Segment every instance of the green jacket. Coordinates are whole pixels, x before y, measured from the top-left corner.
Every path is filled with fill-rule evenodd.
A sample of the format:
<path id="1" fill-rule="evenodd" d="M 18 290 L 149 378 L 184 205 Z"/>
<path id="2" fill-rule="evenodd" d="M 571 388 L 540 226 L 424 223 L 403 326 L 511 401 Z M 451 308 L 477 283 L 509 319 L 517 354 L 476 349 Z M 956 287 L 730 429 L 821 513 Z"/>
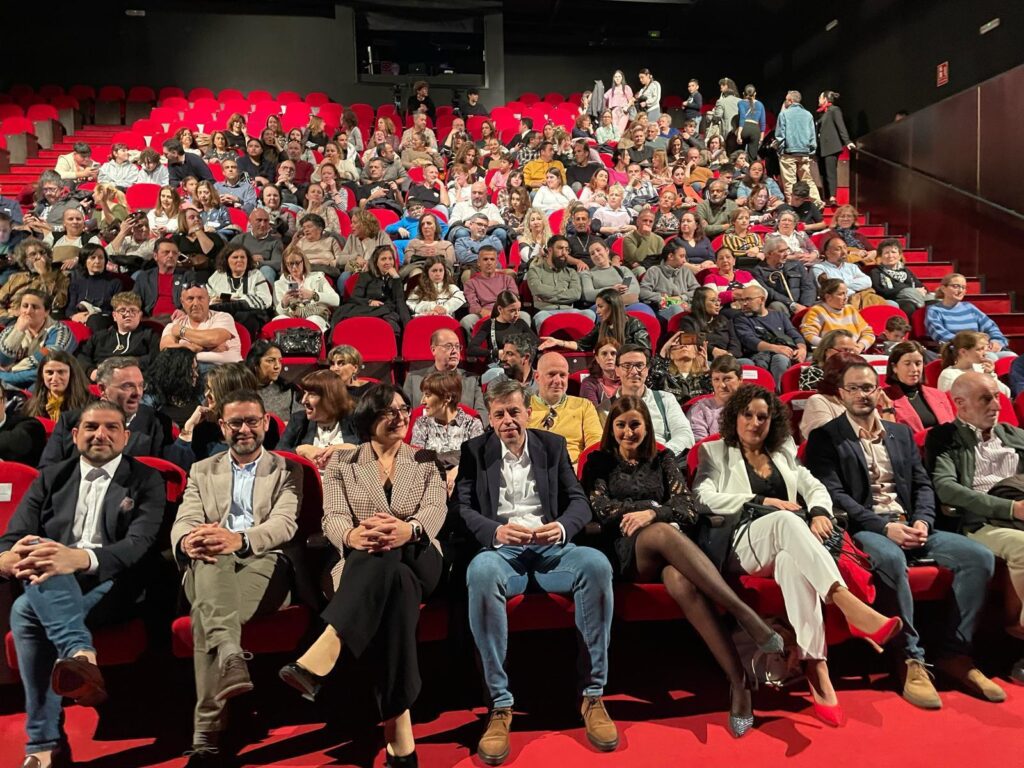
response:
<path id="1" fill-rule="evenodd" d="M 958 419 L 935 427 L 929 431 L 926 442 L 926 461 L 938 500 L 944 505 L 954 508 L 962 516 L 964 531 L 974 531 L 987 524 L 999 527 L 1019 527 L 1021 523 L 1012 516 L 1013 502 L 972 489 L 975 467 L 976 434 L 965 424 Z M 994 433 L 1004 445 L 1014 449 L 1020 459 L 1024 461 L 1024 430 L 1001 422 L 994 427 Z"/>

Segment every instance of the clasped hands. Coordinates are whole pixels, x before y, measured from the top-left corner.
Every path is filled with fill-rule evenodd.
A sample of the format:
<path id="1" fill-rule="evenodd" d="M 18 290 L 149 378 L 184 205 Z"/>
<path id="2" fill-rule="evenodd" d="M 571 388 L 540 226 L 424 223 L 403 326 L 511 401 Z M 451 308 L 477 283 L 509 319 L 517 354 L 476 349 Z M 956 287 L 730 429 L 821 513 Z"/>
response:
<path id="1" fill-rule="evenodd" d="M 52 576 L 71 574 L 80 570 L 88 570 L 92 562 L 84 549 L 72 548 L 51 540 L 30 535 L 22 538 L 7 552 L 0 556 L 0 575 L 26 581 L 35 584 L 40 584 Z"/>
<path id="2" fill-rule="evenodd" d="M 344 543 L 348 548 L 376 553 L 389 551 L 400 547 L 409 542 L 412 536 L 412 526 L 407 522 L 387 513 L 378 512 L 374 515 L 362 521 L 359 526 L 352 528 L 345 537 Z"/>
<path id="3" fill-rule="evenodd" d="M 530 529 L 514 523 L 509 523 L 498 527 L 495 533 L 495 540 L 497 544 L 525 546 L 533 544 L 538 545 L 556 544 L 562 540 L 562 528 L 557 522 L 551 522 L 534 529 Z"/>
<path id="4" fill-rule="evenodd" d="M 182 551 L 191 559 L 209 563 L 215 563 L 218 556 L 229 554 L 239 551 L 243 545 L 243 540 L 240 534 L 223 527 L 220 523 L 203 523 L 192 530 L 182 539 L 181 546 Z"/>

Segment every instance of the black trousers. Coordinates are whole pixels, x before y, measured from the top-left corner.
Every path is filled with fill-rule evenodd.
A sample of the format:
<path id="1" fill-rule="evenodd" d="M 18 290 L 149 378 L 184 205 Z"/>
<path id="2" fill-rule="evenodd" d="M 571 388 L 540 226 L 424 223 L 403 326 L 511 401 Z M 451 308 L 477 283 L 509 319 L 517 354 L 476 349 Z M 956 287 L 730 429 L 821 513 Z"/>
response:
<path id="1" fill-rule="evenodd" d="M 818 161 L 819 169 L 823 185 L 821 197 L 826 202 L 831 198 L 836 196 L 838 184 L 838 154 L 826 155 L 828 156 L 819 157 Z"/>
<path id="2" fill-rule="evenodd" d="M 758 122 L 744 121 L 740 137 L 749 162 L 753 163 L 758 157 L 758 152 L 760 144 L 760 128 Z"/>
<path id="3" fill-rule="evenodd" d="M 443 560 L 437 549 L 429 544 L 419 543 L 381 554 L 349 549 L 345 554 L 345 565 L 339 588 L 321 617 L 334 628 L 348 651 L 358 660 L 372 664 L 381 719 L 391 719 L 411 707 L 418 696 L 422 683 L 418 667 L 416 633 L 421 602 L 437 587 L 442 574 Z"/>

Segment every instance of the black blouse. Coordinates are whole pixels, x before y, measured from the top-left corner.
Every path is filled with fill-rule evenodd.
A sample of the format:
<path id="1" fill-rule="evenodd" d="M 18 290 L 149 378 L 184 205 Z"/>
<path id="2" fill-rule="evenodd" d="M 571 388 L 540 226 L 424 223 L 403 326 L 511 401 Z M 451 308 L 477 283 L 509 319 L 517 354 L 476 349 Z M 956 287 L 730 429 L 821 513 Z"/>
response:
<path id="1" fill-rule="evenodd" d="M 751 490 L 760 500 L 766 498 L 788 499 L 788 491 L 783 477 L 769 456 L 769 464 L 771 468 L 771 472 L 768 478 L 761 477 L 748 462 L 744 459 L 746 469 Z"/>

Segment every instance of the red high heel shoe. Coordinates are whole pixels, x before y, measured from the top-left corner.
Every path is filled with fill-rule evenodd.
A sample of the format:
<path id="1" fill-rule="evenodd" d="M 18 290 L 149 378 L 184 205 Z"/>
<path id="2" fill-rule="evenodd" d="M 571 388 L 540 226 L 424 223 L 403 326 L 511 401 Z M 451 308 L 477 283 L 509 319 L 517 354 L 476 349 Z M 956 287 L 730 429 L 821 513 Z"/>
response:
<path id="1" fill-rule="evenodd" d="M 815 716 L 824 723 L 832 727 L 839 727 L 843 725 L 845 721 L 845 715 L 840 704 L 830 705 L 821 704 L 812 700 L 812 709 Z"/>
<path id="2" fill-rule="evenodd" d="M 883 623 L 879 629 L 872 633 L 868 633 L 860 629 L 852 624 L 848 624 L 851 636 L 862 639 L 869 643 L 878 654 L 883 652 L 882 646 L 891 640 L 902 628 L 902 620 L 898 617 L 892 617 Z"/>

